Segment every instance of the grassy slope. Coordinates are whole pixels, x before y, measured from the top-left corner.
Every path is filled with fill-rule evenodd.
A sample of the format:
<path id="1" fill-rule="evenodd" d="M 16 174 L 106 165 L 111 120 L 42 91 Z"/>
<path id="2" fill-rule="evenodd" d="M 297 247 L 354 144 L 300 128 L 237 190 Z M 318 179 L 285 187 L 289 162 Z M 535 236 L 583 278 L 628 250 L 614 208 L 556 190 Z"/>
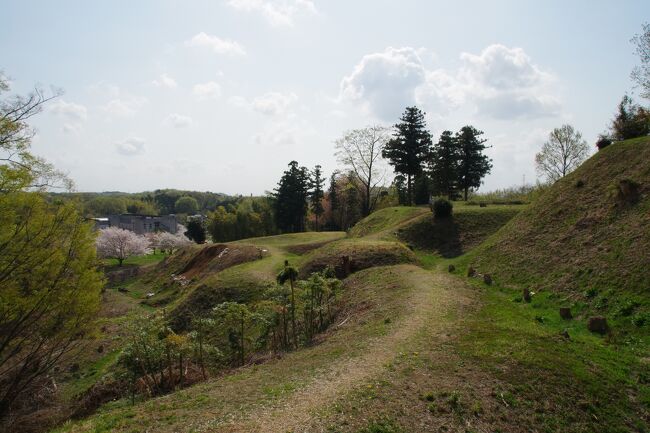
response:
<path id="1" fill-rule="evenodd" d="M 471 254 L 471 263 L 481 272 L 487 272 L 503 284 L 529 288 L 534 291 L 549 290 L 557 294 L 576 309 L 608 314 L 608 318 L 633 329 L 632 321 L 646 318 L 650 325 L 650 273 L 646 272 L 650 259 L 650 139 L 643 138 L 615 144 L 600 151 L 578 169 L 559 182 L 525 211 L 515 218 L 500 232 Z M 621 179 L 631 179 L 641 185 L 641 197 L 638 203 L 624 206 L 617 205 L 611 194 Z"/>
<path id="2" fill-rule="evenodd" d="M 435 220 L 430 211 L 396 230 L 398 238 L 417 249 L 432 252 L 443 257 L 456 257 L 477 246 L 487 238 L 498 230 L 527 206 L 523 205 L 492 205 L 482 208 L 478 206 L 468 206 L 456 203 L 454 207 L 453 217 L 449 219 Z"/>
<path id="3" fill-rule="evenodd" d="M 587 333 L 584 316 L 568 322 L 560 320 L 556 311 L 566 300 L 548 291 L 537 294 L 530 305 L 519 301 L 520 285 L 499 286 L 504 279 L 497 273 L 497 284 L 491 287 L 462 275 L 476 258 L 474 251 L 453 259 L 444 259 L 435 254 L 420 252 L 420 257 L 437 256 L 427 263 L 432 271 L 405 265 L 368 269 L 355 274 L 346 280 L 347 323 L 333 330 L 322 343 L 259 366 L 244 368 L 238 372 L 167 396 L 132 405 L 125 400 L 106 405 L 98 415 L 65 426 L 62 431 L 167 431 L 366 432 L 458 431 L 493 432 L 593 432 L 649 431 L 650 375 L 646 342 L 635 336 L 624 342 Z M 363 243 L 389 237 L 424 212 L 420 209 L 385 222 L 366 224 L 367 238 L 340 242 Z M 284 254 L 288 245 L 283 240 L 269 239 L 263 245 L 279 246 Z M 318 253 L 316 249 L 303 257 L 289 256 L 299 265 Z M 456 275 L 445 272 L 449 263 L 457 265 Z M 486 246 L 494 245 L 501 232 L 488 240 Z M 508 231 L 522 216 L 516 218 L 502 232 Z M 570 340 L 558 335 L 567 329 Z M 282 263 L 265 264 L 269 270 Z M 396 334 L 406 328 L 407 334 Z"/>

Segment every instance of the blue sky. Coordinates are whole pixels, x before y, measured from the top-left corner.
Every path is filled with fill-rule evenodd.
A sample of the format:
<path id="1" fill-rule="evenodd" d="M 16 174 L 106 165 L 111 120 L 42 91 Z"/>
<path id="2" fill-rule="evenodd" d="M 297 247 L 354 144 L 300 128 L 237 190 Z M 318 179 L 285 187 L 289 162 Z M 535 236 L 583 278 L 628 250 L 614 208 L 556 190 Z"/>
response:
<path id="1" fill-rule="evenodd" d="M 47 158 L 75 180 L 79 191 L 123 190 L 132 192 L 166 187 L 248 194 L 272 189 L 290 160 L 295 159 L 305 166 L 322 165 L 327 174 L 337 167 L 333 142 L 348 129 L 374 124 L 393 125 L 406 105 L 416 104 L 426 111 L 429 127 L 436 138 L 445 129 L 456 130 L 469 123 L 484 131 L 495 166 L 482 189 L 489 190 L 535 180 L 533 157 L 552 128 L 570 122 L 591 143 L 608 124 L 623 93 L 634 93 L 628 74 L 637 61 L 629 40 L 650 17 L 650 2 L 577 1 L 571 2 L 474 1 L 225 0 L 221 1 L 1 2 L 0 67 L 11 79 L 13 92 L 24 93 L 38 83 L 63 89 L 64 93 L 32 122 L 38 133 L 33 142 L 34 152 Z"/>

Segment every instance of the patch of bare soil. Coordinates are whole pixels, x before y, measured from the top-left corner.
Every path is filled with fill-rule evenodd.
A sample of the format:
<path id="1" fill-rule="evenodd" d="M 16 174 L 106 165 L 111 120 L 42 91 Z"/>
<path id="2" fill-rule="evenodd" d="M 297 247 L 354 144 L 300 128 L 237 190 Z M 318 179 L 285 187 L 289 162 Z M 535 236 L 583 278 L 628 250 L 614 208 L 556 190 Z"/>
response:
<path id="1" fill-rule="evenodd" d="M 262 250 L 258 247 L 247 245 L 239 245 L 218 244 L 206 246 L 202 249 L 190 259 L 180 272 L 181 275 L 188 280 L 205 272 L 214 273 L 233 266 L 262 258 Z"/>

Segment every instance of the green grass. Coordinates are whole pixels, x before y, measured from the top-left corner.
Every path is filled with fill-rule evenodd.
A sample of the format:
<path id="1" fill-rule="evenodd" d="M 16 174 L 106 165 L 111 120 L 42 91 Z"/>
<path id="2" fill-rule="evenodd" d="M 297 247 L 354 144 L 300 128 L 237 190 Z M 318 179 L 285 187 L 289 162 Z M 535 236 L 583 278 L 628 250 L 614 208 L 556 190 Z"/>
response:
<path id="1" fill-rule="evenodd" d="M 150 254 L 135 256 L 131 256 L 123 261 L 123 266 L 140 266 L 153 264 L 157 263 L 161 261 L 169 255 L 158 252 Z M 104 259 L 103 261 L 104 265 L 111 268 L 110 270 L 114 270 L 119 269 L 119 261 L 116 259 Z"/>
<path id="2" fill-rule="evenodd" d="M 376 235 L 393 228 L 400 223 L 412 218 L 425 214 L 430 213 L 429 207 L 411 207 L 401 206 L 399 207 L 392 207 L 379 210 L 373 213 L 355 225 L 349 232 L 349 237 L 363 237 L 371 235 Z"/>

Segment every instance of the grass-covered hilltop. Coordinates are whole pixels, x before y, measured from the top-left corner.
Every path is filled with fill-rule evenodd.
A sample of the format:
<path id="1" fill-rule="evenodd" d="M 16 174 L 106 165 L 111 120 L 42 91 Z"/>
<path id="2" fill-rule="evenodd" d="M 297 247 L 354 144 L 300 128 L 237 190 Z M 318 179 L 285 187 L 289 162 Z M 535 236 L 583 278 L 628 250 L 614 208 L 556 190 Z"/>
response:
<path id="1" fill-rule="evenodd" d="M 454 204 L 452 216 L 435 218 L 427 207 L 391 207 L 375 212 L 346 232 L 306 232 L 187 247 L 157 262 L 140 265 L 138 274 L 109 284 L 104 292 L 98 332 L 87 340 L 89 350 L 64 369 L 60 407 L 71 411 L 72 418 L 53 430 L 59 432 L 211 431 L 236 432 L 405 432 L 421 431 L 524 432 L 609 432 L 648 431 L 650 403 L 650 281 L 645 271 L 650 258 L 650 139 L 643 138 L 610 145 L 527 204 Z M 602 333 L 588 330 L 593 317 L 605 317 L 608 329 Z M 294 269 L 295 333 L 292 320 L 291 286 Z M 146 350 L 161 350 L 159 365 L 142 365 L 159 358 Z M 571 318 L 561 318 L 560 308 L 567 308 Z"/>

